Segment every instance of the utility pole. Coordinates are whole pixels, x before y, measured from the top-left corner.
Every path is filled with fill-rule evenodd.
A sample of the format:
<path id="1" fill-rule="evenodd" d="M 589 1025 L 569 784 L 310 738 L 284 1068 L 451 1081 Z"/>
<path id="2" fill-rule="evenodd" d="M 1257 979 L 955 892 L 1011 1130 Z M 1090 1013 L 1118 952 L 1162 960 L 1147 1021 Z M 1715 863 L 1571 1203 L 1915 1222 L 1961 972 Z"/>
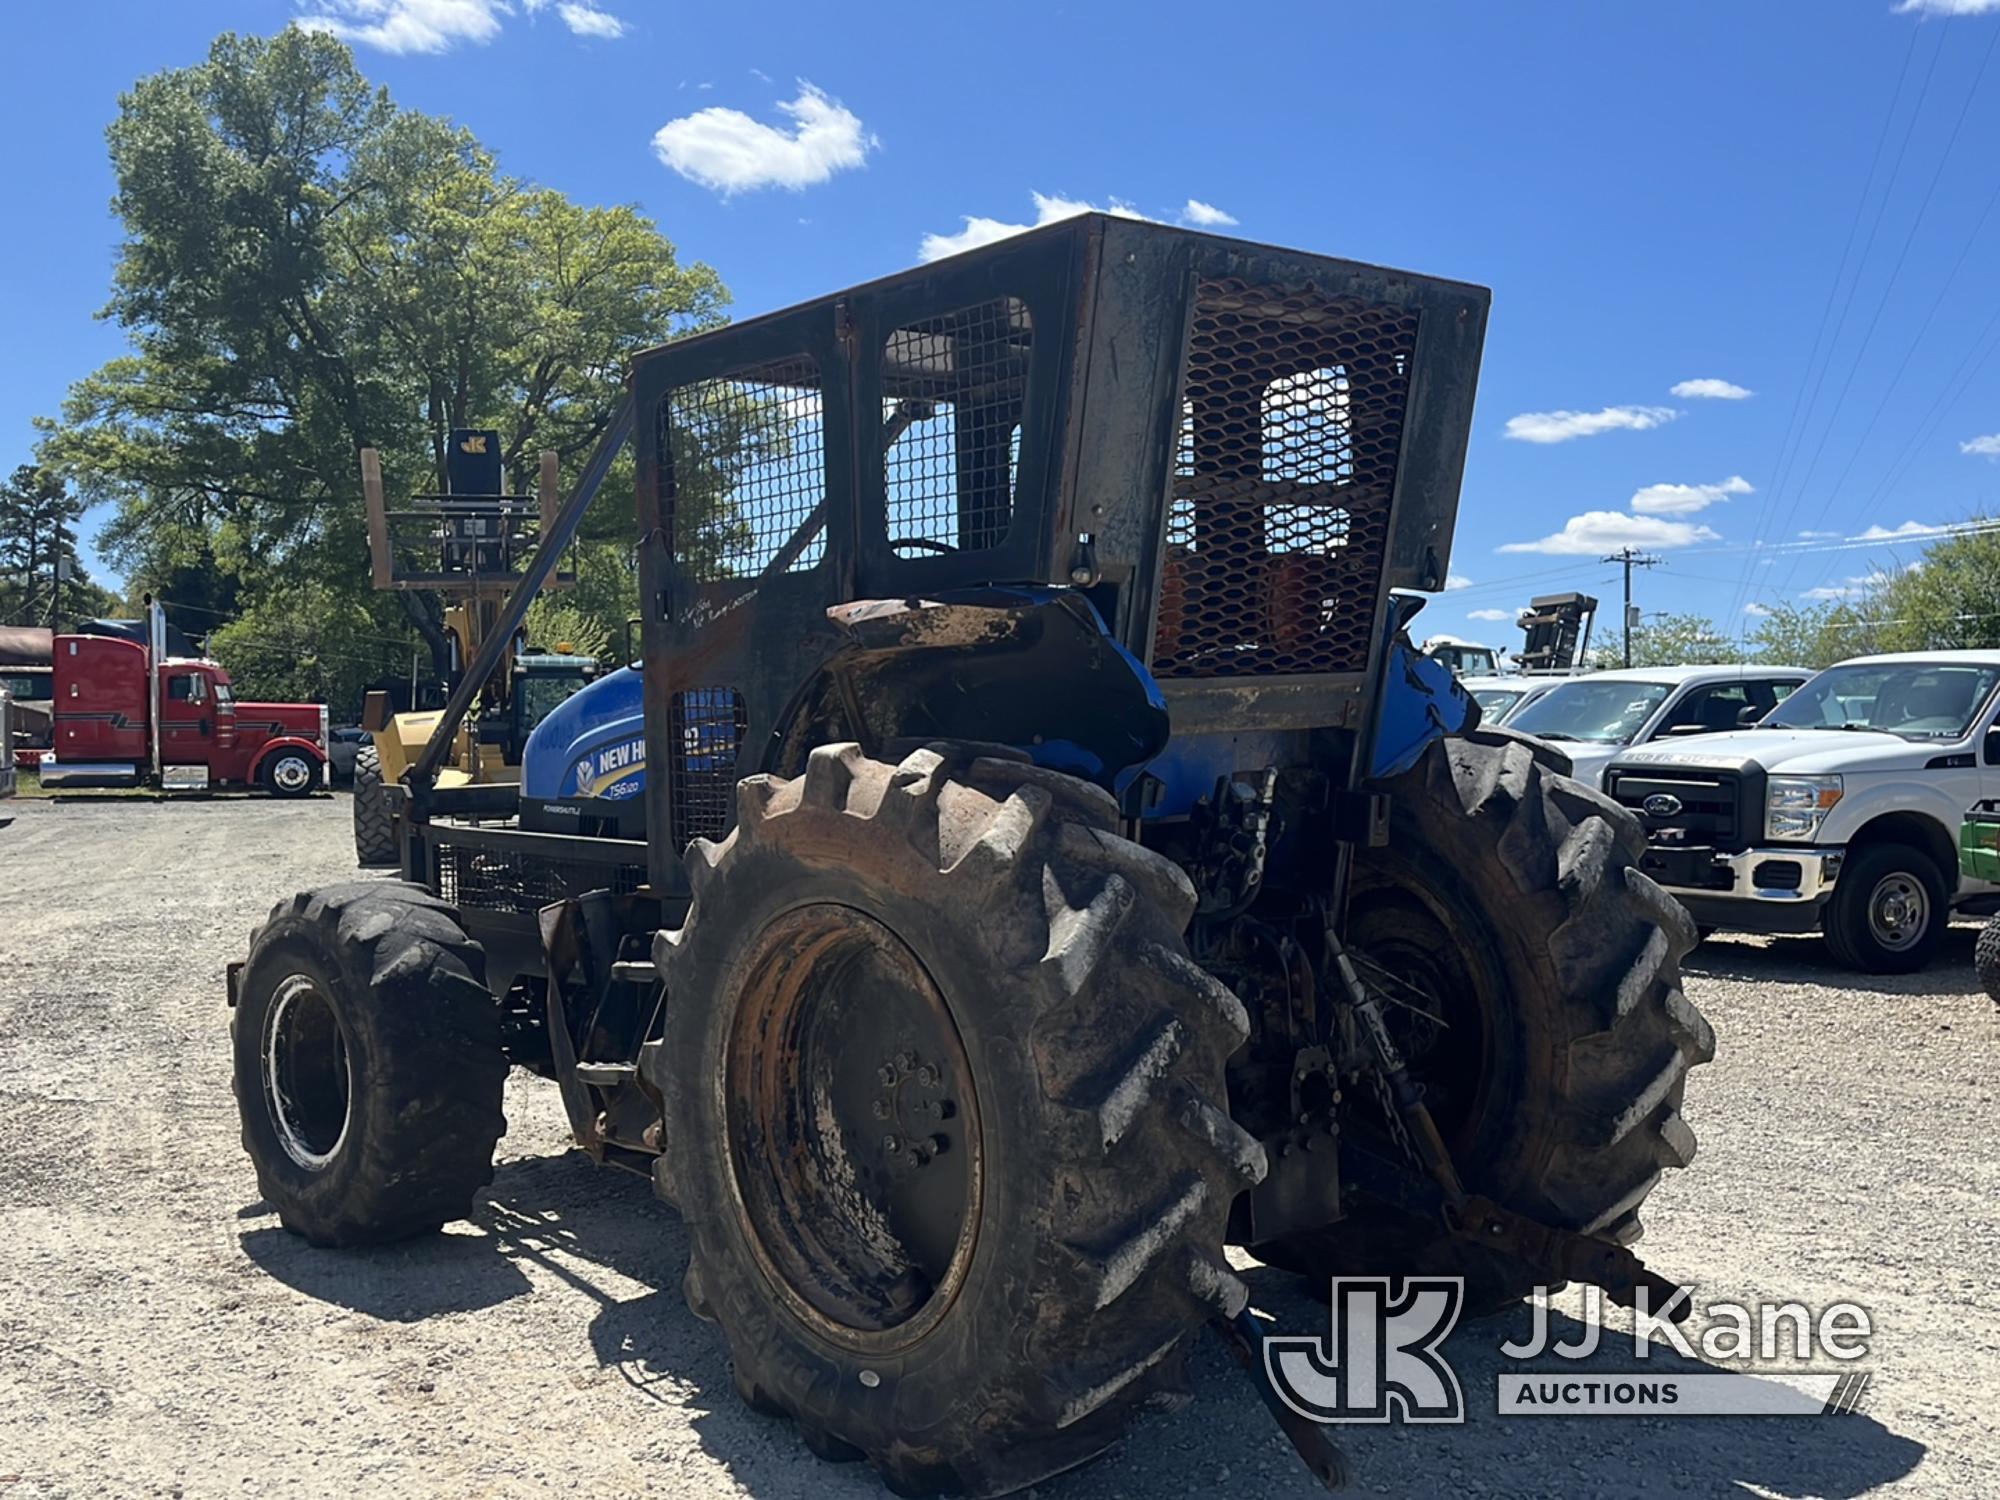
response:
<path id="1" fill-rule="evenodd" d="M 1621 564 L 1623 569 L 1623 665 L 1629 669 L 1632 665 L 1632 631 L 1634 610 L 1632 603 L 1632 571 L 1634 567 L 1651 567 L 1659 565 L 1663 559 L 1645 554 L 1630 546 L 1626 546 L 1617 553 L 1601 558 L 1601 562 Z"/>

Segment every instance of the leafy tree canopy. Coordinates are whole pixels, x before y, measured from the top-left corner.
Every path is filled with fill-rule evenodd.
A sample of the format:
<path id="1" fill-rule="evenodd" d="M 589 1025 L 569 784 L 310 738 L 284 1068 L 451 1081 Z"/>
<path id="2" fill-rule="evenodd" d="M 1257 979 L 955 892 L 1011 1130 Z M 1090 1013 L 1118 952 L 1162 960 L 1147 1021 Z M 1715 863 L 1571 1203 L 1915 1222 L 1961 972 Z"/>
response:
<path id="1" fill-rule="evenodd" d="M 443 489 L 446 436 L 453 426 L 497 427 L 515 488 L 530 487 L 539 449 L 558 453 L 568 485 L 616 410 L 628 361 L 636 351 L 721 320 L 728 296 L 713 269 L 681 263 L 654 223 L 630 206 L 592 207 L 505 174 L 466 129 L 399 105 L 365 80 L 338 39 L 289 28 L 270 38 L 222 35 L 203 64 L 149 76 L 123 97 L 108 137 L 125 237 L 106 316 L 127 333 L 132 350 L 78 384 L 42 444 L 45 461 L 74 479 L 85 498 L 118 505 L 102 543 L 132 582 L 215 617 L 242 617 L 214 643 L 254 691 L 266 691 L 276 651 L 250 650 L 252 623 L 296 618 L 337 631 L 362 622 L 386 643 L 420 634 L 440 672 L 446 657 L 435 598 L 370 592 L 357 450 L 379 449 L 389 498 Z M 598 587 L 574 596 L 615 637 L 633 600 L 627 507 L 597 505 L 580 543 Z"/>

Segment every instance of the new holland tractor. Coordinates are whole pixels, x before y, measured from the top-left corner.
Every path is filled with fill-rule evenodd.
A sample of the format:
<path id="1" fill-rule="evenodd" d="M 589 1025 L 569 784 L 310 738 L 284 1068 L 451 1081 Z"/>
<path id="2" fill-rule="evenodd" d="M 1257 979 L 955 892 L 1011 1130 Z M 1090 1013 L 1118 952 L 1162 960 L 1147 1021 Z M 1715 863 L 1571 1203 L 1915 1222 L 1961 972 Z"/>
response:
<path id="1" fill-rule="evenodd" d="M 640 749 L 548 768 L 528 827 L 480 829 L 469 793 L 432 782 L 487 659 L 469 670 L 412 773 L 406 878 L 315 889 L 281 901 L 230 978 L 237 1099 L 262 1192 L 291 1230 L 327 1248 L 391 1242 L 473 1214 L 492 1173 L 510 1064 L 553 1077 L 583 1152 L 648 1176 L 688 1225 L 687 1304 L 726 1340 L 742 1397 L 792 1420 L 815 1453 L 870 1460 L 898 1492 L 1001 1494 L 1084 1462 L 1184 1386 L 1183 1353 L 1205 1325 L 1233 1344 L 1322 1478 L 1340 1474 L 1322 1434 L 1275 1403 L 1229 1246 L 1301 1275 L 1459 1276 L 1474 1314 L 1567 1279 L 1660 1309 L 1677 1289 L 1632 1253 L 1649 1190 L 1695 1154 L 1682 1089 L 1714 1040 L 1677 981 L 1692 926 L 1639 869 L 1640 829 L 1543 746 L 1479 726 L 1476 707 L 1406 635 L 1421 592 L 1444 585 L 1489 299 L 1481 287 L 1093 215 L 648 352 L 630 370 L 631 403 L 543 540 L 483 656 L 494 657 L 628 434 L 635 445 L 643 626 Z M 536 957 L 501 960 L 469 928 L 473 881 L 514 891 L 536 934 Z M 642 815 L 621 830 L 617 770 L 643 753 Z"/>

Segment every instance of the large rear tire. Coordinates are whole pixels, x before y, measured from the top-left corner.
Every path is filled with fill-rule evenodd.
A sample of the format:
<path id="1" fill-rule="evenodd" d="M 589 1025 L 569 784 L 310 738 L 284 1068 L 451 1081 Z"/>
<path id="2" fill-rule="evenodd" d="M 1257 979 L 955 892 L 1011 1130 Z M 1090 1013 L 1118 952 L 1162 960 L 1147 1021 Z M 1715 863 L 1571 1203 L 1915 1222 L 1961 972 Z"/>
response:
<path id="1" fill-rule="evenodd" d="M 463 932 L 452 909 L 417 886 L 366 881 L 305 892 L 279 904 L 253 939 L 232 1018 L 235 1087 L 245 1148 L 253 1160 L 260 1189 L 288 1229 L 323 1247 L 380 1244 L 423 1233 L 469 1215 L 475 1193 L 491 1179 L 494 1145 L 506 1129 L 500 1101 L 507 1071 L 496 1009 L 483 981 L 484 954 Z"/>
<path id="2" fill-rule="evenodd" d="M 1264 1174 L 1263 1150 L 1227 1117 L 1223 1062 L 1248 1033 L 1237 997 L 1190 960 L 1180 938 L 1195 896 L 1178 868 L 1115 834 L 1115 805 L 1094 787 L 1023 764 L 941 746 L 918 750 L 893 767 L 834 744 L 813 751 L 803 777 L 741 782 L 738 829 L 718 846 L 697 839 L 685 854 L 695 897 L 684 927 L 655 940 L 668 997 L 664 1037 L 641 1064 L 666 1105 L 660 1188 L 688 1220 L 693 1245 L 685 1289 L 692 1310 L 722 1327 L 747 1401 L 792 1416 L 816 1453 L 870 1459 L 898 1492 L 1002 1494 L 1086 1461 L 1111 1444 L 1139 1409 L 1179 1393 L 1182 1342 L 1212 1316 L 1239 1311 L 1247 1294 L 1221 1255 L 1230 1200 Z"/>
<path id="3" fill-rule="evenodd" d="M 378 751 L 372 743 L 360 747 L 356 755 L 352 783 L 352 816 L 357 863 L 364 867 L 392 866 L 399 863 L 393 816 L 384 784 Z"/>
<path id="4" fill-rule="evenodd" d="M 1713 1033 L 1679 987 L 1678 963 L 1697 935 L 1683 908 L 1637 869 L 1645 844 L 1637 823 L 1605 796 L 1538 764 L 1529 748 L 1509 738 L 1478 734 L 1434 743 L 1413 770 L 1384 787 L 1393 799 L 1390 843 L 1358 859 L 1347 941 L 1388 994 L 1441 1016 L 1443 1029 L 1396 1005 L 1388 1012 L 1468 1187 L 1533 1218 L 1628 1245 L 1640 1236 L 1639 1208 L 1666 1168 L 1685 1167 L 1695 1154 L 1695 1138 L 1680 1112 L 1688 1070 L 1713 1056 Z M 1540 1278 L 1524 1263 L 1450 1235 L 1434 1222 L 1369 1207 L 1333 1225 L 1257 1247 L 1263 1259 L 1312 1276 L 1419 1273 L 1465 1276 L 1469 1311 L 1491 1311 L 1531 1291 Z"/>

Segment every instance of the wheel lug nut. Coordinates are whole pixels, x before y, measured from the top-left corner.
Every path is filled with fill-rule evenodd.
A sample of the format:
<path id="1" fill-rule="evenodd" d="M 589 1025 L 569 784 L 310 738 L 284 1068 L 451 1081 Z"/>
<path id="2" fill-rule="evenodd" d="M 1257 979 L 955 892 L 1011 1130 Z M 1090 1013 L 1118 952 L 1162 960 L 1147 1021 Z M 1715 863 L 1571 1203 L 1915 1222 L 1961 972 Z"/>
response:
<path id="1" fill-rule="evenodd" d="M 918 1069 L 916 1075 L 917 1081 L 922 1085 L 928 1087 L 934 1086 L 938 1083 L 940 1075 L 936 1067 L 926 1064 Z"/>
<path id="2" fill-rule="evenodd" d="M 892 1113 L 892 1105 L 888 1099 L 878 1098 L 873 1102 L 872 1109 L 874 1117 L 879 1120 L 888 1120 Z"/>
<path id="3" fill-rule="evenodd" d="M 905 1051 L 897 1054 L 894 1061 L 898 1070 L 906 1072 L 913 1068 L 916 1060 L 913 1053 Z"/>
<path id="4" fill-rule="evenodd" d="M 895 1083 L 897 1075 L 894 1066 L 885 1064 L 878 1071 L 878 1081 L 885 1085 L 891 1085 Z"/>
<path id="5" fill-rule="evenodd" d="M 927 1163 L 928 1158 L 918 1151 L 912 1150 L 905 1154 L 904 1161 L 906 1165 L 912 1168 L 919 1168 Z"/>
<path id="6" fill-rule="evenodd" d="M 955 1104 L 951 1099 L 933 1100 L 928 1106 L 926 1112 L 932 1118 L 940 1121 L 951 1118 L 955 1115 Z"/>
<path id="7" fill-rule="evenodd" d="M 934 1154 L 942 1154 L 950 1148 L 949 1138 L 941 1134 L 937 1134 L 930 1137 L 929 1144 L 930 1151 Z"/>
<path id="8" fill-rule="evenodd" d="M 894 1134 L 884 1135 L 881 1143 L 882 1149 L 885 1153 L 893 1155 L 902 1149 L 902 1142 L 900 1137 Z"/>

